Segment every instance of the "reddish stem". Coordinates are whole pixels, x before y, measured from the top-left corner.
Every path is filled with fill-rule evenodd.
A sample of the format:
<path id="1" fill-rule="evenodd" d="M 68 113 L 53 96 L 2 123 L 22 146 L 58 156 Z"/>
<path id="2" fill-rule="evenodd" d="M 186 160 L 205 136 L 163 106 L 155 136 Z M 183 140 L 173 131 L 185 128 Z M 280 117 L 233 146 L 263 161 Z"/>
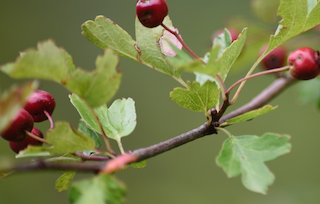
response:
<path id="1" fill-rule="evenodd" d="M 26 131 L 26 134 L 31 137 L 43 143 L 49 144 L 46 140 L 35 135 L 28 131 Z"/>
<path id="2" fill-rule="evenodd" d="M 206 63 L 199 57 L 190 49 L 179 35 L 177 32 L 172 30 L 162 23 L 160 25 L 169 32 L 175 36 L 187 51 L 194 57 L 199 60 L 205 65 Z"/>
<path id="3" fill-rule="evenodd" d="M 54 127 L 54 123 L 52 118 L 50 114 L 45 110 L 44 109 L 44 113 L 47 117 L 50 122 L 50 129 L 48 130 L 52 130 Z"/>

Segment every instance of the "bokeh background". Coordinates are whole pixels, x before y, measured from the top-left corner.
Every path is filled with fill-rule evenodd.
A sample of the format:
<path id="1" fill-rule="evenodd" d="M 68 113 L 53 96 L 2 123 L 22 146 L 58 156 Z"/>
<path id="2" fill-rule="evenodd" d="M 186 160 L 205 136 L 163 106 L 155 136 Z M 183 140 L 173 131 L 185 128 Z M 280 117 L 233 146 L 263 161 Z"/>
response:
<path id="1" fill-rule="evenodd" d="M 250 203 L 269 204 L 308 204 L 320 202 L 320 161 L 319 112 L 314 104 L 302 106 L 296 96 L 296 88 L 294 85 L 271 103 L 280 106 L 276 111 L 248 122 L 232 126 L 228 130 L 234 135 L 252 134 L 261 135 L 266 132 L 286 133 L 292 136 L 291 142 L 293 146 L 292 152 L 273 161 L 266 163 L 276 176 L 276 182 L 269 188 L 268 195 L 261 195 L 248 191 L 242 186 L 240 177 L 229 179 L 214 162 L 223 142 L 228 137 L 223 134 L 208 136 L 148 160 L 146 169 L 128 169 L 115 175 L 128 186 L 128 203 L 135 204 L 174 204 L 179 203 L 190 204 L 229 203 L 246 204 Z M 51 38 L 60 46 L 64 48 L 71 54 L 77 67 L 81 67 L 90 70 L 94 69 L 94 63 L 97 56 L 104 52 L 88 42 L 81 34 L 81 24 L 101 14 L 111 19 L 134 36 L 135 1 L 85 0 L 52 1 L 28 0 L 30 1 L 1 1 L 0 12 L 1 25 L 0 32 L 0 64 L 14 61 L 20 52 L 30 47 L 36 47 L 37 42 Z M 205 122 L 205 118 L 202 113 L 191 112 L 178 106 L 169 97 L 169 91 L 180 85 L 170 78 L 144 66 L 122 58 L 119 67 L 123 73 L 123 81 L 119 90 L 114 99 L 131 96 L 136 102 L 138 121 L 136 129 L 133 134 L 123 139 L 125 149 L 130 150 L 151 145 L 170 138 L 196 127 Z M 255 19 L 250 10 L 250 0 L 220 0 L 167 0 L 169 8 L 169 15 L 189 46 L 201 56 L 209 49 L 211 33 L 226 26 L 226 21 L 234 16 L 241 16 L 251 19 Z M 0 204 L 32 203 L 37 204 L 61 204 L 68 203 L 67 192 L 57 192 L 54 187 L 55 181 L 61 174 L 60 172 L 39 172 L 17 173 L 0 180 Z M 53 116 L 54 120 L 70 121 L 75 126 L 80 116 L 71 105 L 68 98 L 69 92 L 59 85 L 51 82 L 41 81 L 41 88 L 53 94 L 57 103 Z M 264 76 L 248 82 L 233 109 L 247 102 L 275 79 L 270 76 Z M 20 80 L 13 80 L 0 72 L 0 86 L 2 90 L 13 84 L 24 82 Z M 14 160 L 14 153 L 10 150 L 6 141 L 0 140 L 0 155 Z M 245 74 L 245 70 L 231 75 L 226 81 L 227 87 Z M 36 125 L 44 132 L 49 126 L 48 121 Z M 78 173 L 75 180 L 91 177 L 92 174 Z M 193 79 L 192 75 L 185 74 L 184 78 Z"/>

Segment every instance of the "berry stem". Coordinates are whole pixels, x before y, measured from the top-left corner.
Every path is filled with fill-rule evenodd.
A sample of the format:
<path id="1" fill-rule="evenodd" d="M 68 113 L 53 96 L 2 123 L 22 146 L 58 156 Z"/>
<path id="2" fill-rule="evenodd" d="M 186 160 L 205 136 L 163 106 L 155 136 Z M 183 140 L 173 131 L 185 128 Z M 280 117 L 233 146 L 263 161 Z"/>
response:
<path id="1" fill-rule="evenodd" d="M 50 114 L 45 110 L 44 109 L 44 113 L 47 117 L 50 122 L 50 129 L 48 130 L 52 130 L 54 127 L 54 123 L 52 118 Z"/>
<path id="2" fill-rule="evenodd" d="M 191 50 L 182 39 L 177 32 L 172 30 L 162 23 L 160 25 L 169 32 L 175 36 L 187 51 L 194 57 L 199 60 L 205 65 L 206 63 Z"/>
<path id="3" fill-rule="evenodd" d="M 247 80 L 255 77 L 260 76 L 267 74 L 280 72 L 283 71 L 289 70 L 290 67 L 288 66 L 284 66 L 286 67 L 277 68 L 260 72 L 246 77 L 239 80 L 230 87 L 226 92 L 226 94 L 229 94 L 233 88 L 234 88 L 239 84 Z M 236 100 L 242 89 L 240 86 L 233 98 L 230 102 L 230 104 L 233 104 Z"/>
<path id="4" fill-rule="evenodd" d="M 217 127 L 214 129 L 219 130 L 223 131 L 230 139 L 232 136 L 232 134 L 224 128 Z"/>
<path id="5" fill-rule="evenodd" d="M 47 142 L 48 141 L 35 135 L 28 131 L 25 131 L 27 135 L 43 143 L 44 143 L 51 145 Z"/>

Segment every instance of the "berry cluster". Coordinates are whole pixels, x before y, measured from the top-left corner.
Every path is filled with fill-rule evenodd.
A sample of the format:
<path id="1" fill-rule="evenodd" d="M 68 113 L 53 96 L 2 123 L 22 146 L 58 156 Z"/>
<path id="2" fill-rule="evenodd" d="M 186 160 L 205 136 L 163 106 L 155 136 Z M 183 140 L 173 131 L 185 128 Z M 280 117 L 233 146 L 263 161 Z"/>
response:
<path id="1" fill-rule="evenodd" d="M 51 121 L 51 115 L 55 107 L 55 101 L 52 95 L 45 91 L 39 90 L 35 90 L 28 98 L 24 107 L 25 108 L 21 108 L 4 131 L 0 133 L 1 137 L 8 141 L 10 146 L 13 151 L 17 153 L 25 148 L 29 145 L 37 145 L 41 147 L 42 143 L 33 137 L 43 138 L 41 131 L 34 127 L 34 122 L 41 122 L 48 119 Z M 28 136 L 33 135 L 34 137 Z"/>
<path id="2" fill-rule="evenodd" d="M 289 54 L 288 61 L 290 73 L 293 77 L 299 80 L 307 80 L 312 79 L 319 75 L 320 71 L 320 56 L 319 51 L 315 51 L 315 50 L 309 47 L 302 47 Z M 264 69 L 268 70 L 282 67 L 285 65 L 286 49 L 280 46 L 271 51 L 271 52 L 262 59 L 261 64 Z M 260 51 L 260 56 L 264 53 L 268 46 L 263 46 Z"/>

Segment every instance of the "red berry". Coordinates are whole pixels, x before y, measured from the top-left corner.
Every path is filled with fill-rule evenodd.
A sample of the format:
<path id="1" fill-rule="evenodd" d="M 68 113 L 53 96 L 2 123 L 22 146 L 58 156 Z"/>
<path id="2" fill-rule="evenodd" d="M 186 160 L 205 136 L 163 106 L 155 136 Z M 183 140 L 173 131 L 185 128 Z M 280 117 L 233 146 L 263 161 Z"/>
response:
<path id="1" fill-rule="evenodd" d="M 151 28 L 159 26 L 168 13 L 168 8 L 166 3 L 165 0 L 139 0 L 136 5 L 136 13 L 138 18 L 142 25 L 146 27 Z"/>
<path id="2" fill-rule="evenodd" d="M 42 142 L 39 141 L 29 136 L 28 138 L 21 142 L 9 142 L 10 148 L 16 153 L 20 153 L 18 152 L 24 149 L 27 148 L 28 145 L 38 146 L 42 146 Z M 31 133 L 41 138 L 43 138 L 43 136 L 42 132 L 38 129 L 34 127 Z"/>
<path id="3" fill-rule="evenodd" d="M 44 112 L 45 111 L 46 111 L 51 115 L 55 107 L 55 101 L 52 95 L 49 93 L 45 91 L 41 90 L 36 90 L 35 92 L 30 95 L 26 103 L 24 108 L 30 113 L 34 120 L 34 122 L 41 122 L 48 119 Z"/>
<path id="4" fill-rule="evenodd" d="M 10 123 L 10 125 L 1 133 L 0 134 L 3 139 L 14 142 L 20 142 L 25 140 L 28 136 L 25 131 L 29 131 L 30 132 L 32 130 L 34 122 L 32 116 L 25 110 L 21 108 Z"/>
<path id="5" fill-rule="evenodd" d="M 309 47 L 303 47 L 296 50 L 289 55 L 288 62 L 290 66 L 290 72 L 293 77 L 300 80 L 308 80 L 314 78 L 320 73 L 319 62 L 319 51 L 316 51 Z"/>
<path id="6" fill-rule="evenodd" d="M 235 41 L 238 37 L 239 33 L 236 29 L 232 28 L 227 28 L 231 36 L 231 42 Z M 212 36 L 212 41 L 219 35 L 223 33 L 224 33 L 224 29 L 219 29 L 221 30 L 218 30 L 215 32 L 214 33 Z"/>
<path id="7" fill-rule="evenodd" d="M 285 65 L 286 55 L 287 52 L 285 48 L 281 46 L 280 46 L 271 51 L 271 52 L 262 59 L 261 64 L 266 70 L 283 67 Z M 267 50 L 268 46 L 267 44 L 260 49 L 260 55 L 261 55 Z"/>

